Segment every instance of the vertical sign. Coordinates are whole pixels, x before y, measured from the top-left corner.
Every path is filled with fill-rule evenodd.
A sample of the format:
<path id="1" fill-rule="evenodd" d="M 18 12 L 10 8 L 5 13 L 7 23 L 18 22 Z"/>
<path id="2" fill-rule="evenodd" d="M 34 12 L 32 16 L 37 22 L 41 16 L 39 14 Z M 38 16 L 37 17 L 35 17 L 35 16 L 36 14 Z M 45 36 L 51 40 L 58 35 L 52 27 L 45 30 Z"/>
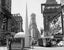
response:
<path id="1" fill-rule="evenodd" d="M 60 0 L 61 5 L 63 6 L 64 4 L 64 0 Z M 64 13 L 64 7 L 62 10 L 62 13 Z"/>
<path id="2" fill-rule="evenodd" d="M 64 29 L 64 7 L 62 10 L 62 14 L 63 20 L 62 19 L 63 23 L 63 31 Z M 64 0 L 60 0 L 62 7 L 64 4 Z M 63 32 L 64 34 L 64 31 Z"/>

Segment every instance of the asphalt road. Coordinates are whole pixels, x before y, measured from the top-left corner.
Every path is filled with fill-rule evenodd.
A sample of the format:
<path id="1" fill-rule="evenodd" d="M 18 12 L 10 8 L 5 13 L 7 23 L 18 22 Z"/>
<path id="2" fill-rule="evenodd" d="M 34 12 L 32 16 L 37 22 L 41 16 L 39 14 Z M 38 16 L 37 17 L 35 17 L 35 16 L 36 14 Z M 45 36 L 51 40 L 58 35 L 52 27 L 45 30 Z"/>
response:
<path id="1" fill-rule="evenodd" d="M 24 48 L 24 50 L 64 50 L 64 47 L 44 47 L 36 46 L 32 49 L 33 48 Z M 7 50 L 7 47 L 0 47 L 0 50 Z M 13 49 L 16 50 L 22 50 L 20 49 Z"/>
<path id="2" fill-rule="evenodd" d="M 32 49 L 28 49 L 28 48 L 24 50 L 64 50 L 64 47 L 42 47 L 38 46 L 37 48 L 37 46 Z"/>

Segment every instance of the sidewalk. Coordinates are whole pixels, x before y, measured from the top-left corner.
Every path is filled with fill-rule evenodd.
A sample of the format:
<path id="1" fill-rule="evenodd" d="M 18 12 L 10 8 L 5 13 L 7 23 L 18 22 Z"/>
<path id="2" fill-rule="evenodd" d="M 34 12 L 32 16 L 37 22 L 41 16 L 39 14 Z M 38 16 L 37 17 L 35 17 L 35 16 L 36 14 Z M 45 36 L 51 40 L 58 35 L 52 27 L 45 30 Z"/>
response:
<path id="1" fill-rule="evenodd" d="M 7 50 L 7 47 L 0 47 L 0 50 Z"/>
<path id="2" fill-rule="evenodd" d="M 39 47 L 41 46 L 35 46 L 32 48 L 33 47 L 28 48 L 24 48 L 24 50 L 34 50 Z"/>

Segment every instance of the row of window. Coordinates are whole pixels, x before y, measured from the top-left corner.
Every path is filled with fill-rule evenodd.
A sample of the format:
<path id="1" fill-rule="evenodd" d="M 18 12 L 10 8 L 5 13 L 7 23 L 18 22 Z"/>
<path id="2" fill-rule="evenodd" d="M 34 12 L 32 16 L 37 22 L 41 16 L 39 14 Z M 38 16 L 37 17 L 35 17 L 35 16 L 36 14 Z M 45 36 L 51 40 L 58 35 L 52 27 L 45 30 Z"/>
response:
<path id="1" fill-rule="evenodd" d="M 51 9 L 49 8 L 55 9 L 56 8 L 57 9 L 61 7 L 59 6 L 49 6 L 44 8 Z"/>

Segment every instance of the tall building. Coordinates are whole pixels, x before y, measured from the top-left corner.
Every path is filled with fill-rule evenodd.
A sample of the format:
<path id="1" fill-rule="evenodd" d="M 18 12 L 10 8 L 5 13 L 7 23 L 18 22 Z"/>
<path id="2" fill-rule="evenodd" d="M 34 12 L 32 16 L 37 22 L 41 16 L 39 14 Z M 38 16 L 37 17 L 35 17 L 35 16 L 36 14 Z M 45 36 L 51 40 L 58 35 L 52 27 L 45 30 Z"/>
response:
<path id="1" fill-rule="evenodd" d="M 10 13 L 11 11 L 11 0 L 5 0 L 6 2 L 6 8 Z"/>
<path id="2" fill-rule="evenodd" d="M 6 40 L 3 39 L 6 38 L 5 35 L 6 34 L 8 33 L 8 25 L 9 27 L 8 23 L 8 19 L 11 19 L 11 23 L 13 19 L 13 18 L 11 14 L 11 0 L 0 0 L 0 36 L 1 38 L 0 39 L 5 41 L 2 41 L 6 43 Z M 1 42 L 0 40 L 0 44 L 4 44 Z"/>
<path id="3" fill-rule="evenodd" d="M 4 29 L 4 27 L 6 31 L 7 29 L 7 24 L 8 26 L 7 22 L 9 17 L 10 19 L 11 15 L 11 0 L 0 0 L 0 17 L 1 21 L 0 19 L 1 23 L 0 22 L 1 27 L 0 25 L 1 29 Z"/>
<path id="4" fill-rule="evenodd" d="M 14 18 L 11 13 L 11 0 L 0 0 L 0 33 L 2 29 L 2 33 L 4 30 L 6 32 L 11 31 L 9 25 L 10 27 L 9 21 L 10 23 L 14 23 L 15 25 L 16 22 Z M 11 22 L 10 21 L 11 19 Z"/>
<path id="5" fill-rule="evenodd" d="M 33 37 L 35 41 L 36 40 L 39 38 L 39 33 L 36 23 L 36 16 L 33 12 L 31 15 L 31 19 L 29 29 L 29 34 L 30 32 L 32 39 Z"/>
<path id="6" fill-rule="evenodd" d="M 2 7 L 9 11 L 10 13 L 11 11 L 11 0 L 0 0 L 1 2 L 0 1 L 1 9 L 2 11 Z"/>
<path id="7" fill-rule="evenodd" d="M 23 25 L 22 27 L 23 23 L 23 20 L 21 15 L 19 14 L 13 14 L 14 19 L 17 21 L 17 25 L 18 29 L 17 32 L 23 32 Z"/>

